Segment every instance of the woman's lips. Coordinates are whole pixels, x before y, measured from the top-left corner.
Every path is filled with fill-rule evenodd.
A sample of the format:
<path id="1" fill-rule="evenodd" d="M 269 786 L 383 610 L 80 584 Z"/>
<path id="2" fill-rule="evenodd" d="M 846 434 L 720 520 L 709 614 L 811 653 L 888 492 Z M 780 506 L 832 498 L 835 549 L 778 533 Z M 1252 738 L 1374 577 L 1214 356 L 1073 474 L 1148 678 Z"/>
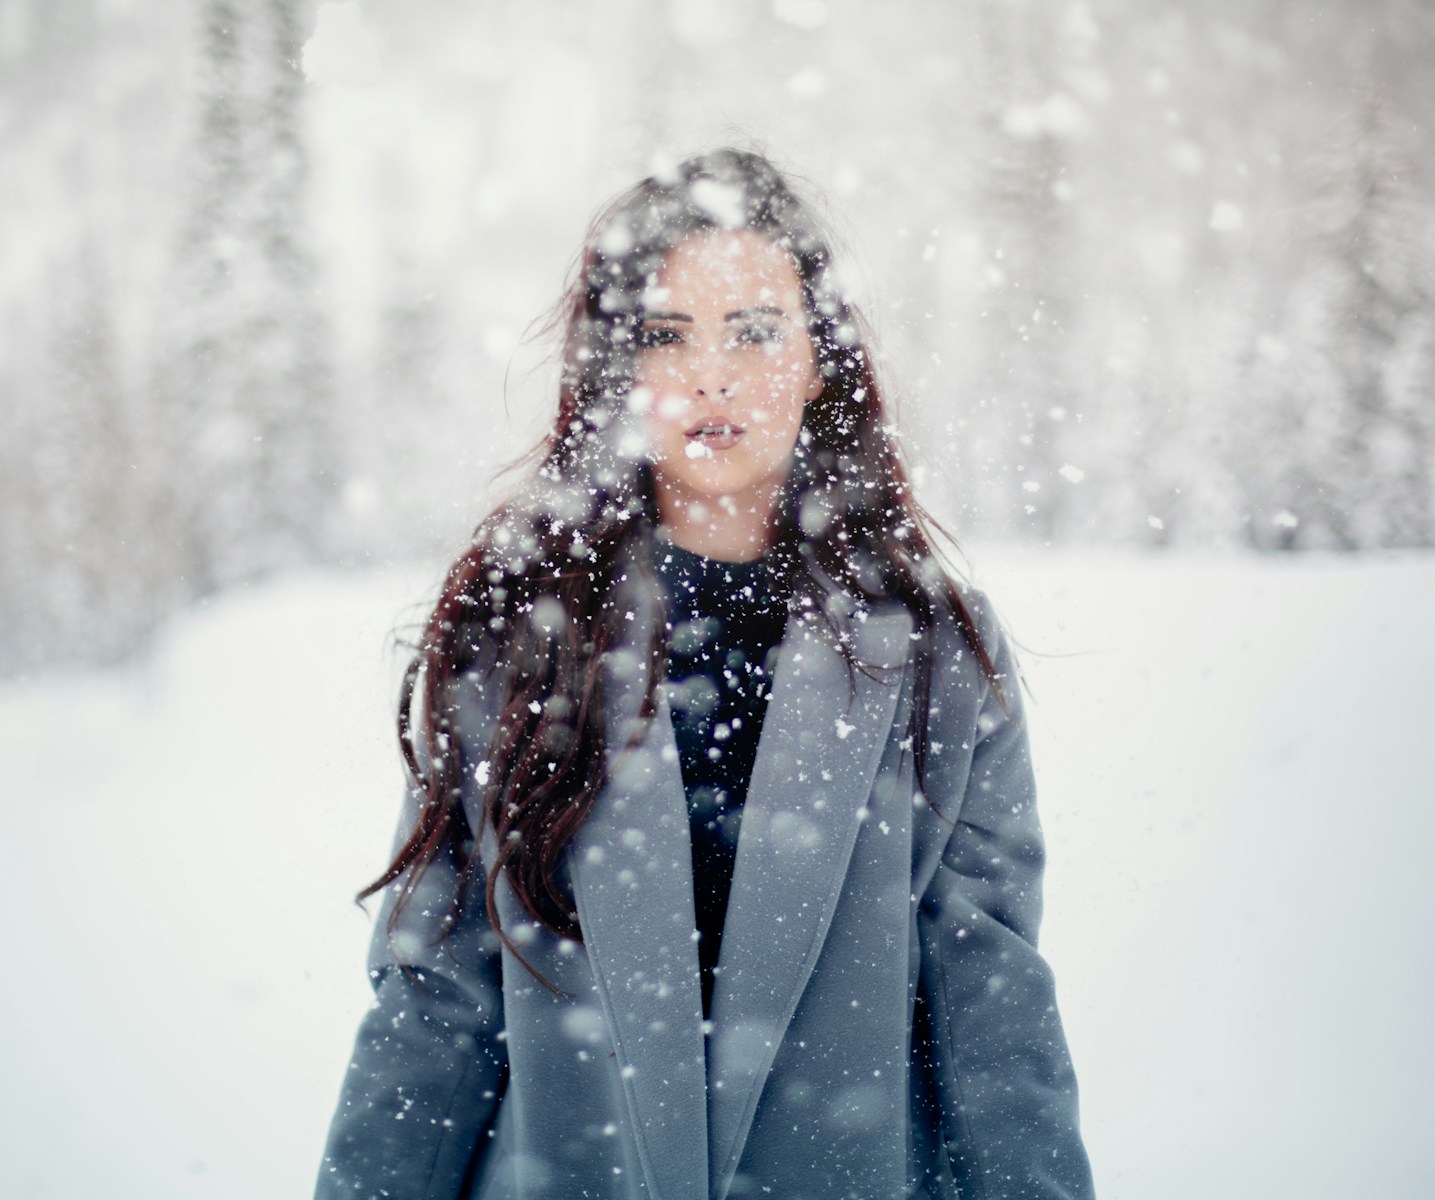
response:
<path id="1" fill-rule="evenodd" d="M 729 449 L 736 445 L 745 434 L 745 429 L 720 419 L 706 421 L 687 430 L 684 434 L 689 443 L 687 452 L 690 457 L 696 457 L 705 452 L 714 452 Z"/>

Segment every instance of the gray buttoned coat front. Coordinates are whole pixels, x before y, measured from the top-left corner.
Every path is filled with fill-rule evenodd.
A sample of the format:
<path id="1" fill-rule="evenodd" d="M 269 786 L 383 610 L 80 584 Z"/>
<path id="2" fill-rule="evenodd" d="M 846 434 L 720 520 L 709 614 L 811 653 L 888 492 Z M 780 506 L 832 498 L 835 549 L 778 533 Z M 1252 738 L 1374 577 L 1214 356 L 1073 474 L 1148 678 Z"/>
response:
<path id="1" fill-rule="evenodd" d="M 500 916 L 525 956 L 562 994 L 546 990 L 498 944 L 477 894 L 447 940 L 435 940 L 457 878 L 452 858 L 436 860 L 390 935 L 391 890 L 378 917 L 370 964 L 377 1000 L 361 1025 L 320 1170 L 318 1200 L 363 1197 L 499 1200 L 742 1200 L 892 1200 L 899 1197 L 1090 1198 L 1092 1181 L 1078 1130 L 1076 1088 L 1048 968 L 1036 949 L 1043 856 L 1020 693 L 1009 649 L 979 593 L 969 597 L 1004 684 L 999 698 L 952 624 L 938 627 L 930 707 L 930 749 L 922 788 L 914 777 L 908 725 L 914 693 L 912 618 L 900 607 L 853 614 L 856 657 L 876 669 L 850 673 L 826 624 L 793 618 L 781 648 L 744 814 L 709 1026 L 702 1019 L 687 805 L 668 711 L 634 725 L 642 688 L 637 656 L 611 655 L 606 671 L 611 778 L 566 858 L 584 942 L 564 941 L 533 925 L 501 884 Z M 496 712 L 498 675 L 468 677 L 458 704 L 470 826 L 481 829 L 477 783 Z M 403 837 L 418 812 L 411 798 L 400 822 Z"/>

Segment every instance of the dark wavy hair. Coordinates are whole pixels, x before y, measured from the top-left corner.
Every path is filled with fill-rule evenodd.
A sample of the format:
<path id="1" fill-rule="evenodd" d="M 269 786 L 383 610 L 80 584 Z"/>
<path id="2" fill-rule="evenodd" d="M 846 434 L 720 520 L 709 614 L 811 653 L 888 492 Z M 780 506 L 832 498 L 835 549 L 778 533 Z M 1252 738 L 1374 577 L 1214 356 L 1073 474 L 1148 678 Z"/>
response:
<path id="1" fill-rule="evenodd" d="M 360 893 L 361 900 L 402 878 L 394 919 L 431 861 L 451 847 L 463 869 L 449 924 L 480 881 L 494 927 L 509 950 L 524 961 L 500 923 L 495 897 L 501 877 L 534 920 L 558 936 L 582 941 L 582 932 L 560 869 L 566 851 L 607 781 L 603 693 L 604 655 L 633 641 L 635 607 L 646 615 L 638 636 L 647 667 L 641 716 L 651 720 L 665 659 L 661 606 L 631 603 L 645 583 L 656 589 L 649 550 L 658 520 L 651 467 L 633 446 L 626 402 L 645 297 L 670 249 L 692 234 L 721 229 L 754 230 L 789 252 L 796 271 L 824 390 L 805 410 L 793 461 L 775 516 L 772 547 L 792 572 L 794 619 L 827 621 L 851 669 L 860 669 L 849 632 L 823 601 L 833 583 L 862 605 L 900 601 L 914 617 L 916 674 L 910 743 L 919 780 L 925 771 L 934 628 L 942 616 L 954 620 L 988 679 L 997 682 L 993 663 L 959 591 L 933 548 L 933 530 L 948 538 L 917 503 L 892 439 L 864 323 L 835 279 L 831 246 L 807 204 L 767 158 L 725 148 L 693 158 L 620 194 L 592 223 L 570 285 L 554 319 L 563 331 L 558 413 L 520 493 L 488 515 L 452 566 L 404 678 L 398 717 L 401 752 L 423 805 L 417 823 L 383 874 Z M 459 747 L 455 701 L 463 676 L 481 670 L 502 699 L 488 746 Z M 480 810 L 497 849 L 486 871 L 462 803 L 465 751 L 487 763 Z"/>

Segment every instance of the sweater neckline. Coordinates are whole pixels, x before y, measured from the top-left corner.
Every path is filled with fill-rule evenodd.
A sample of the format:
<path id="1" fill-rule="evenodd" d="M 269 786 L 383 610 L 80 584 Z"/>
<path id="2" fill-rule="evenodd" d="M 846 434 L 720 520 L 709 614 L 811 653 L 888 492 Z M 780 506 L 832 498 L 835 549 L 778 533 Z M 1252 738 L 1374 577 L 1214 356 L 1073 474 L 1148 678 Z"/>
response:
<path id="1" fill-rule="evenodd" d="M 654 567 L 676 601 L 682 593 L 699 606 L 715 605 L 720 608 L 756 616 L 785 610 L 790 589 L 787 570 L 782 555 L 770 549 L 755 559 L 744 561 L 731 561 L 708 557 L 659 538 L 653 545 Z M 688 607 L 680 602 L 678 607 Z"/>

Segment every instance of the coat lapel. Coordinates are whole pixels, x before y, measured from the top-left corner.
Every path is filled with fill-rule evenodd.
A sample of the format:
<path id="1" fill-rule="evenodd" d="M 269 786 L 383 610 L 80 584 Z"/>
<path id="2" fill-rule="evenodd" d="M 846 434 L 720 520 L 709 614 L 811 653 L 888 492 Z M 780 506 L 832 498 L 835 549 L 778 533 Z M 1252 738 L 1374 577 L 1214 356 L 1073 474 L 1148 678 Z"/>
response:
<path id="1" fill-rule="evenodd" d="M 709 1166 L 715 1197 L 724 1197 L 731 1184 L 768 1073 L 826 937 L 901 691 L 895 684 L 910 649 L 911 617 L 900 608 L 853 621 L 858 658 L 870 665 L 897 669 L 881 680 L 848 669 L 828 630 L 816 623 L 792 621 L 783 644 L 747 796 L 713 1002 L 714 1031 L 709 1048 Z"/>
<path id="2" fill-rule="evenodd" d="M 636 748 L 624 750 L 643 691 L 637 656 L 622 651 L 611 660 L 607 691 L 610 779 L 575 841 L 570 861 L 579 916 L 590 961 L 615 1044 L 629 1119 L 652 1200 L 693 1200 L 708 1197 L 707 1105 L 698 958 L 693 933 L 695 926 L 690 839 L 684 788 L 669 713 L 663 701 Z"/>
<path id="3" fill-rule="evenodd" d="M 613 1032 L 628 1114 L 649 1193 L 657 1200 L 709 1196 L 726 1197 L 775 1054 L 826 938 L 896 707 L 900 687 L 847 668 L 826 627 L 793 619 L 783 642 L 745 806 L 713 1006 L 714 1035 L 704 1053 L 687 803 L 668 706 L 662 697 L 651 721 L 635 725 L 643 678 L 637 655 L 622 651 L 613 656 L 605 688 L 611 779 L 574 842 L 570 861 L 579 918 L 602 1005 Z M 900 671 L 909 653 L 910 616 L 900 609 L 852 621 L 859 660 Z M 632 730 L 644 729 L 635 748 L 623 749 Z"/>

